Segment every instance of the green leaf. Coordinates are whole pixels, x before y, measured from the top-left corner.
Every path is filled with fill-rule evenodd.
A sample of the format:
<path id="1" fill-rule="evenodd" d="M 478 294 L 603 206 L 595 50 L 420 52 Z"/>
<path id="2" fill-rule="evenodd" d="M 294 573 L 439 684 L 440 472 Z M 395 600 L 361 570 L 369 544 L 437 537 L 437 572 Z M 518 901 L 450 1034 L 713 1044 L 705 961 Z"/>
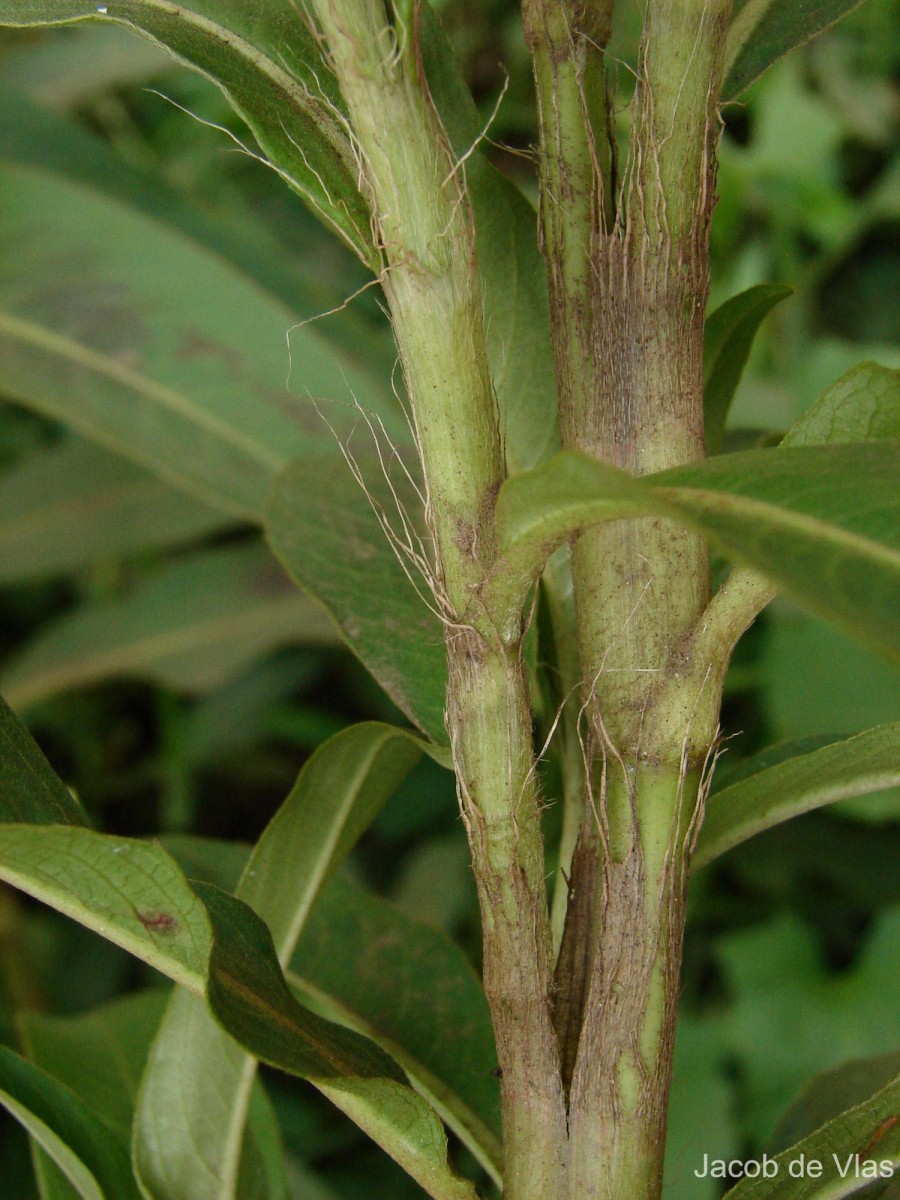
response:
<path id="1" fill-rule="evenodd" d="M 252 12 L 239 0 L 198 0 L 175 7 L 152 0 L 121 0 L 109 6 L 99 6 L 92 0 L 4 0 L 0 5 L 0 23 L 14 26 L 59 25 L 81 20 L 116 21 L 144 34 L 216 83 L 248 125 L 265 155 L 278 172 L 322 220 L 340 234 L 365 261 L 372 262 L 368 211 L 356 185 L 357 167 L 340 109 L 336 82 L 304 17 L 288 0 L 275 0 Z"/>
<path id="2" fill-rule="evenodd" d="M 139 1194 L 130 1166 L 126 1142 L 122 1143 L 94 1114 L 84 1107 L 78 1096 L 51 1076 L 4 1046 L 0 1046 L 0 1105 L 22 1124 L 34 1141 L 60 1170 L 82 1200 L 138 1200 Z"/>
<path id="3" fill-rule="evenodd" d="M 725 81 L 722 92 L 722 101 L 734 100 L 775 61 L 792 50 L 806 43 L 860 4 L 863 0 L 735 0 L 725 56 Z"/>
<path id="4" fill-rule="evenodd" d="M 796 916 L 782 914 L 770 921 L 743 926 L 718 939 L 714 952 L 727 1006 L 703 1016 L 718 1023 L 723 1062 L 738 1073 L 743 1135 L 751 1145 L 762 1146 L 796 1095 L 799 1084 L 825 1070 L 851 1059 L 897 1049 L 896 1013 L 900 1012 L 900 977 L 896 969 L 900 947 L 900 908 L 895 904 L 876 913 L 851 964 L 836 973 L 826 962 L 818 939 L 810 936 L 810 925 Z M 822 868 L 813 853 L 807 859 L 817 879 Z"/>
<path id="5" fill-rule="evenodd" d="M 174 989 L 153 989 L 131 995 L 85 1013 L 61 1017 L 28 1010 L 18 1017 L 29 1059 L 74 1091 L 88 1108 L 106 1124 L 127 1148 L 132 1138 L 132 1123 L 139 1085 L 151 1046 L 171 994 L 188 995 Z M 283 1156 L 276 1118 L 262 1086 L 257 1080 L 251 1098 L 238 1193 L 245 1200 L 284 1200 L 285 1188 Z M 185 1114 L 178 1108 L 170 1108 L 168 1136 L 174 1136 L 182 1126 Z M 180 1195 L 195 1198 L 195 1193 L 187 1187 Z"/>
<path id="6" fill-rule="evenodd" d="M 75 571 L 100 558 L 133 554 L 148 549 L 175 545 L 230 526 L 234 521 L 219 511 L 174 490 L 152 474 L 83 440 L 75 438 L 28 456 L 0 479 L 0 584 Z"/>
<path id="7" fill-rule="evenodd" d="M 398 1066 L 371 1041 L 317 1016 L 297 1002 L 284 979 L 268 928 L 245 903 L 205 883 L 191 885 L 163 847 L 97 833 L 74 825 L 0 824 L 0 878 L 116 943 L 206 1000 L 217 1019 L 247 1051 L 271 1065 L 308 1079 L 368 1133 L 437 1200 L 474 1200 L 474 1190 L 448 1168 L 446 1134 L 434 1109 L 405 1083 Z M 12 798 L 12 812 L 26 805 L 38 819 L 58 819 L 58 808 L 30 789 L 32 776 L 39 778 L 49 767 L 22 771 L 13 780 L 23 793 Z M 13 753 L 28 765 L 29 736 L 13 718 L 0 725 L 0 762 Z"/>
<path id="8" fill-rule="evenodd" d="M 781 446 L 834 444 L 876 440 L 900 440 L 900 370 L 887 368 L 872 362 L 864 362 L 850 369 L 822 394 L 812 406 L 791 427 L 782 441 Z"/>
<path id="9" fill-rule="evenodd" d="M 161 48 L 118 27 L 95 25 L 71 30 L 65 36 L 13 44 L 4 53 L 4 79 L 7 86 L 20 90 L 38 102 L 57 109 L 73 108 L 102 92 L 136 83 L 143 84 L 150 78 L 173 68 L 172 58 Z"/>
<path id="10" fill-rule="evenodd" d="M 32 737 L 0 695 L 0 822 L 26 822 L 40 824 L 67 824 L 88 826 L 88 818 L 81 806 L 52 769 Z"/>
<path id="11" fill-rule="evenodd" d="M 727 301 L 707 318 L 704 333 L 704 423 L 707 453 L 711 455 L 720 452 L 725 426 L 735 392 L 744 370 L 757 330 L 768 313 L 782 300 L 793 294 L 793 288 L 779 284 L 764 284 L 752 287 Z"/>
<path id="12" fill-rule="evenodd" d="M 90 1012 L 61 1017 L 28 1010 L 19 1016 L 28 1058 L 78 1095 L 80 1102 L 109 1128 L 124 1148 L 131 1145 L 132 1123 L 139 1085 L 151 1045 L 173 989 L 152 989 L 125 997 Z M 276 1120 L 261 1085 L 257 1082 L 251 1099 L 247 1134 L 243 1153 L 239 1195 L 246 1200 L 285 1200 L 284 1173 Z M 173 1107 L 169 1112 L 169 1136 L 173 1136 L 183 1125 L 184 1113 Z M 188 1187 L 180 1195 L 195 1198 L 195 1193 Z M 188 995 L 175 989 L 174 995 Z"/>
<path id="13" fill-rule="evenodd" d="M 256 541 L 201 552 L 167 563 L 117 600 L 86 603 L 43 627 L 8 664 L 0 677 L 0 687 L 14 707 L 24 707 L 65 691 L 114 677 L 138 676 L 180 689 L 199 691 L 217 687 L 271 649 L 293 642 L 333 643 L 334 627 L 318 605 L 299 594 L 263 545 Z"/>
<path id="14" fill-rule="evenodd" d="M 869 443 L 856 445 L 794 447 L 749 451 L 715 458 L 638 479 L 575 452 L 563 451 L 545 466 L 507 480 L 500 492 L 497 511 L 503 554 L 486 597 L 502 619 L 514 608 L 554 548 L 589 526 L 607 520 L 644 515 L 666 516 L 699 529 L 720 552 L 761 572 L 796 601 L 897 662 L 899 658 L 895 626 L 900 590 L 900 454 L 894 445 Z"/>
<path id="15" fill-rule="evenodd" d="M 450 45 L 429 5 L 422 3 L 420 14 L 421 52 L 430 91 L 459 161 L 466 157 L 464 168 L 475 220 L 477 269 L 484 289 L 487 343 L 492 378 L 500 409 L 505 452 L 510 471 L 515 472 L 537 466 L 559 448 L 555 376 L 552 355 L 545 265 L 537 242 L 537 214 L 516 186 L 492 167 L 476 147 L 483 134 L 483 124 Z"/>
<path id="16" fill-rule="evenodd" d="M 0 216 L 10 249 L 0 264 L 0 384 L 7 395 L 64 422 L 198 498 L 240 517 L 260 516 L 271 477 L 292 459 L 310 451 L 334 450 L 334 436 L 310 397 L 341 401 L 328 411 L 331 425 L 345 430 L 351 419 L 350 393 L 368 404 L 373 391 L 369 375 L 340 358 L 312 327 L 293 330 L 289 357 L 285 335 L 298 323 L 297 313 L 215 250 L 92 182 L 85 182 L 40 161 L 25 161 L 15 147 L 0 150 Z M 291 385 L 301 396 L 285 388 L 291 362 Z"/>
<path id="17" fill-rule="evenodd" d="M 155 1200 L 179 1200 L 187 1194 L 196 1200 L 246 1196 L 239 1188 L 245 1120 L 257 1064 L 219 1026 L 195 997 L 176 991 L 165 1016 L 144 1077 L 135 1126 L 135 1164 L 142 1183 Z M 325 743 L 304 766 L 297 783 L 260 838 L 235 893 L 267 921 L 280 962 L 287 962 L 321 887 L 422 753 L 408 736 L 388 726 L 365 724 L 351 727 Z M 178 1122 L 172 1122 L 172 1110 L 179 1112 Z"/>
<path id="18" fill-rule="evenodd" d="M 773 752 L 768 750 L 740 765 L 740 777 L 715 792 L 709 799 L 693 865 L 699 868 L 747 839 L 786 820 L 830 803 L 900 783 L 900 722 L 882 726 L 804 753 L 773 761 Z"/>
<path id="19" fill-rule="evenodd" d="M 900 1074 L 887 1085 L 860 1103 L 850 1108 L 775 1158 L 777 1170 L 772 1178 L 745 1179 L 727 1193 L 728 1200 L 840 1200 L 861 1191 L 882 1176 L 879 1172 L 880 1163 L 900 1165 L 900 1126 L 896 1120 L 900 1102 Z M 799 1162 L 801 1154 L 806 1164 L 815 1161 L 822 1164 L 822 1177 L 815 1177 L 807 1170 L 795 1168 L 792 1176 L 790 1164 Z"/>
<path id="20" fill-rule="evenodd" d="M 26 1057 L 78 1095 L 85 1107 L 96 1115 L 127 1147 L 131 1136 L 131 1122 L 138 1086 L 149 1048 L 171 993 L 170 988 L 150 988 L 89 1011 L 63 1017 L 36 1010 L 24 1010 L 17 1017 Z"/>
<path id="21" fill-rule="evenodd" d="M 301 252 L 285 253 L 285 246 L 256 212 L 233 195 L 213 213 L 170 185 L 157 173 L 152 174 L 132 168 L 102 140 L 89 134 L 80 123 L 36 106 L 24 93 L 0 85 L 0 156 L 4 161 L 38 169 L 113 199 L 180 234 L 229 264 L 247 281 L 253 281 L 269 296 L 281 302 L 295 322 L 335 308 L 345 297 L 323 287 L 314 266 L 307 264 Z M 310 329 L 296 330 L 289 338 L 296 351 L 296 385 L 305 383 L 301 368 L 320 339 L 329 345 L 334 363 L 339 359 L 367 382 L 364 391 L 356 393 L 364 400 L 376 395 L 379 404 L 392 405 L 392 394 L 388 384 L 397 353 L 387 320 L 380 327 L 358 317 L 352 306 L 342 308 Z M 81 29 L 84 35 L 118 35 L 139 49 L 148 44 L 122 28 L 92 24 Z M 397 422 L 391 428 L 395 441 L 406 434 L 405 423 Z M 342 397 L 349 395 L 344 388 L 330 393 Z M 63 34 L 51 40 L 70 42 Z M 316 335 L 311 343 L 305 338 L 308 332 Z M 41 53 L 51 48 L 42 41 Z"/>
<path id="22" fill-rule="evenodd" d="M 271 547 L 293 578 L 324 604 L 351 648 L 403 712 L 436 742 L 446 742 L 443 716 L 447 676 L 441 623 L 428 608 L 427 584 L 420 576 L 413 585 L 391 546 L 375 511 L 345 462 L 306 459 L 293 465 L 274 480 L 266 521 Z M 365 470 L 366 488 L 373 501 L 390 519 L 394 528 L 401 528 L 396 506 L 377 465 Z M 416 579 L 416 568 L 408 563 L 410 574 Z"/>
<path id="23" fill-rule="evenodd" d="M 852 1060 L 817 1076 L 807 1084 L 800 1095 L 782 1119 L 769 1147 L 769 1153 L 776 1153 L 793 1145 L 851 1107 L 861 1103 L 900 1075 L 900 1050 L 891 1053 Z"/>
<path id="24" fill-rule="evenodd" d="M 314 906 L 290 964 L 289 979 L 300 988 L 300 994 L 326 1016 L 350 1025 L 383 1046 L 404 1068 L 418 1089 L 426 1096 L 499 1185 L 502 1159 L 498 1081 L 495 1076 L 496 1054 L 489 1010 L 481 984 L 464 954 L 448 936 L 340 876 L 330 883 Z"/>
<path id="25" fill-rule="evenodd" d="M 494 1178 L 499 1179 L 501 1155 L 499 1085 L 493 1073 L 496 1056 L 489 1009 L 479 980 L 462 950 L 445 934 L 341 876 L 332 879 L 315 902 L 290 963 L 289 981 L 316 1010 L 366 1034 L 390 1053 Z M 184 835 L 167 836 L 164 843 L 186 871 L 229 890 L 235 887 L 249 852 L 247 847 Z"/>

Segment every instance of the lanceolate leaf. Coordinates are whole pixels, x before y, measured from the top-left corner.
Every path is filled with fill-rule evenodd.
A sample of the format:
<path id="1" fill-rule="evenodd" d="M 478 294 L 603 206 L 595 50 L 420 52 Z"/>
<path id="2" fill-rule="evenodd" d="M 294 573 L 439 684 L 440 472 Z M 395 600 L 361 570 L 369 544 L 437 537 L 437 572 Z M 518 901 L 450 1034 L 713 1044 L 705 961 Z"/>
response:
<path id="1" fill-rule="evenodd" d="M 759 570 L 799 603 L 895 660 L 900 657 L 894 633 L 900 593 L 900 452 L 893 444 L 870 444 L 776 448 L 728 455 L 638 479 L 574 452 L 562 452 L 542 468 L 511 478 L 500 491 L 498 515 L 505 553 L 487 598 L 503 620 L 512 596 L 518 601 L 555 546 L 601 521 L 641 515 L 668 516 L 697 528 L 724 554 Z"/>
<path id="2" fill-rule="evenodd" d="M 398 559 L 366 495 L 343 461 L 305 459 L 291 466 L 276 479 L 270 498 L 266 529 L 273 549 L 292 577 L 325 605 L 348 643 L 402 711 L 435 741 L 446 742 L 443 717 L 447 675 L 441 623 L 429 609 L 428 585 L 412 563 L 406 562 L 413 584 Z M 381 506 L 395 529 L 402 533 L 402 522 L 377 462 L 364 469 L 365 485 L 375 504 Z"/>
<path id="3" fill-rule="evenodd" d="M 860 4 L 863 0 L 735 0 L 726 53 L 726 78 L 722 94 L 723 100 L 734 100 L 776 60 L 793 49 L 804 44 Z"/>
<path id="4" fill-rule="evenodd" d="M 729 411 L 752 346 L 753 340 L 762 321 L 777 303 L 792 294 L 793 289 L 782 284 L 763 284 L 751 288 L 727 301 L 707 318 L 704 334 L 704 423 L 707 454 L 719 453 Z"/>
<path id="5" fill-rule="evenodd" d="M 774 763 L 772 752 L 767 751 L 741 765 L 740 777 L 717 791 L 710 797 L 693 863 L 695 867 L 703 866 L 743 841 L 781 822 L 824 805 L 900 783 L 900 723 L 881 726 L 806 753 L 783 757 L 779 753 Z"/>
<path id="6" fill-rule="evenodd" d="M 334 437 L 310 397 L 317 397 L 333 425 L 345 428 L 352 410 L 351 393 L 366 405 L 373 391 L 367 376 L 339 358 L 312 326 L 292 332 L 290 360 L 285 337 L 298 320 L 295 312 L 210 248 L 109 194 L 34 162 L 22 162 L 19 153 L 11 160 L 0 159 L 0 218 L 8 246 L 0 264 L 0 385 L 8 396 L 66 422 L 91 439 L 145 466 L 184 491 L 238 516 L 259 517 L 272 475 L 303 452 L 334 450 Z M 290 362 L 292 392 L 286 387 Z"/>
<path id="7" fill-rule="evenodd" d="M 21 1123 L 36 1143 L 60 1170 L 82 1200 L 138 1200 L 139 1194 L 130 1166 L 127 1147 L 92 1113 L 84 1107 L 78 1096 L 51 1076 L 4 1046 L 0 1046 L 0 1106 Z"/>
<path id="8" fill-rule="evenodd" d="M 0 479 L 0 584 L 74 571 L 98 559 L 137 553 L 146 549 L 174 545 L 228 527 L 234 521 L 220 511 L 179 492 L 146 471 L 81 439 L 72 438 L 47 450 L 29 456 Z"/>
<path id="9" fill-rule="evenodd" d="M 71 917 L 154 966 L 206 1001 L 230 1034 L 257 1058 L 310 1080 L 398 1160 L 436 1200 L 474 1200 L 473 1188 L 451 1172 L 446 1161 L 446 1135 L 434 1110 L 405 1083 L 397 1064 L 368 1040 L 314 1015 L 296 1001 L 281 972 L 268 929 L 246 904 L 207 884 L 190 884 L 163 847 L 97 833 L 76 825 L 0 824 L 0 878 Z M 0 762 L 13 755 L 26 766 L 8 782 L 22 792 L 8 799 L 10 810 L 24 809 L 38 819 L 59 820 L 58 809 L 30 787 L 32 778 L 39 784 L 50 767 L 33 768 L 33 742 L 11 716 L 0 727 Z"/>
<path id="10" fill-rule="evenodd" d="M 195 997 L 175 992 L 152 1050 L 135 1124 L 135 1163 L 143 1185 L 156 1200 L 180 1200 L 187 1193 L 195 1200 L 219 1200 L 238 1195 L 244 1128 L 256 1064 L 219 1026 Z M 263 834 L 243 874 L 236 893 L 268 923 L 280 962 L 286 964 L 323 883 L 422 753 L 405 733 L 387 726 L 365 724 L 351 727 L 323 745 L 302 769 L 296 785 Z M 173 1107 L 181 1115 L 177 1124 L 172 1122 Z"/>
<path id="11" fill-rule="evenodd" d="M 334 627 L 319 605 L 299 594 L 263 545 L 256 541 L 196 553 L 163 566 L 118 600 L 85 604 L 44 627 L 8 664 L 0 677 L 0 686 L 10 703 L 20 708 L 64 691 L 114 677 L 137 676 L 193 692 L 216 687 L 262 654 L 290 642 L 329 643 L 335 640 Z"/>
<path id="12" fill-rule="evenodd" d="M 777 1171 L 769 1178 L 745 1178 L 727 1194 L 727 1200 L 841 1200 L 862 1191 L 878 1179 L 890 1178 L 893 1168 L 900 1164 L 900 1123 L 896 1120 L 900 1107 L 900 1075 L 867 1099 L 842 1113 L 793 1146 L 773 1158 Z M 821 1176 L 807 1170 L 790 1169 L 789 1163 L 799 1161 L 801 1154 L 805 1163 L 815 1161 L 822 1164 Z"/>
<path id="13" fill-rule="evenodd" d="M 336 83 L 300 10 L 288 0 L 276 0 L 260 7 L 247 5 L 240 0 L 196 0 L 179 6 L 158 0 L 118 0 L 103 6 L 89 0 L 4 0 L 0 5 L 0 23 L 14 26 L 57 25 L 83 20 L 117 21 L 144 34 L 196 68 L 218 85 L 247 123 L 265 154 L 286 181 L 330 227 L 341 234 L 365 261 L 372 261 L 367 208 L 356 186 L 357 168 L 339 107 Z"/>
<path id="14" fill-rule="evenodd" d="M 815 403 L 793 424 L 782 441 L 781 446 L 834 444 L 865 441 L 900 440 L 900 370 L 888 368 L 872 362 L 866 362 L 853 367 L 822 393 Z"/>

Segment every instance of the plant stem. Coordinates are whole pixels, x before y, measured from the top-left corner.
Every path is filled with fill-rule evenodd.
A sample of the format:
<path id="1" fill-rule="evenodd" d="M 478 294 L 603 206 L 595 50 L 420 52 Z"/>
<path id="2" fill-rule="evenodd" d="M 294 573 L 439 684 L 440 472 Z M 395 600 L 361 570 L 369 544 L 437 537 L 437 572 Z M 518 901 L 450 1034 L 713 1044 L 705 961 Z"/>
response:
<path id="1" fill-rule="evenodd" d="M 708 553 L 702 539 L 663 520 L 613 522 L 582 535 L 573 548 L 572 563 L 588 755 L 594 761 L 591 793 L 572 860 L 567 918 L 557 968 L 556 1022 L 569 1103 L 570 1200 L 610 1196 L 651 1200 L 659 1194 L 682 934 L 685 843 L 698 815 L 703 763 L 717 731 L 718 699 L 705 704 L 706 666 L 685 658 L 709 595 Z M 631 146 L 612 220 L 602 167 L 590 152 L 597 142 L 581 89 L 572 88 L 580 67 L 576 6 L 563 0 L 522 0 L 535 71 L 541 120 L 542 228 L 550 285 L 563 443 L 641 475 L 703 456 L 702 399 L 703 318 L 707 292 L 707 235 L 713 201 L 718 87 L 731 0 L 648 0 L 632 119 Z"/>
<path id="2" fill-rule="evenodd" d="M 416 38 L 414 5 L 397 28 L 387 25 L 382 0 L 315 0 L 315 7 L 349 111 L 373 216 L 373 232 L 384 262 L 382 278 L 406 380 L 428 492 L 428 518 L 435 543 L 434 594 L 445 623 L 449 676 L 447 715 L 462 814 L 468 831 L 482 912 L 486 992 L 491 1005 L 501 1072 L 506 1165 L 505 1200 L 548 1200 L 561 1194 L 566 1144 L 565 1111 L 551 1011 L 551 947 L 530 710 L 521 650 L 523 624 L 497 630 L 479 603 L 478 592 L 495 557 L 494 502 L 504 474 L 497 412 L 487 364 L 481 296 L 474 260 L 474 232 L 467 194 L 427 90 Z"/>

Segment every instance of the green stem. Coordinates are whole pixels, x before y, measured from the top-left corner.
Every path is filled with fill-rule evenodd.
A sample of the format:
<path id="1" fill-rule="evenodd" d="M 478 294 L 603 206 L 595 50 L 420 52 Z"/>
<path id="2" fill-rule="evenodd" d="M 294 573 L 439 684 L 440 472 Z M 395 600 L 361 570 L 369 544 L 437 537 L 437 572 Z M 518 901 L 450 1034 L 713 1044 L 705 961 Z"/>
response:
<path id="1" fill-rule="evenodd" d="M 546 1200 L 561 1194 L 566 1150 L 565 1110 L 551 1011 L 551 946 L 529 700 L 522 660 L 522 620 L 497 630 L 479 602 L 479 591 L 495 558 L 494 503 L 504 473 L 497 411 L 487 365 L 481 293 L 474 262 L 474 229 L 465 185 L 430 99 L 416 42 L 415 5 L 404 5 L 397 30 L 387 24 L 382 0 L 313 0 L 349 112 L 373 215 L 373 230 L 384 264 L 382 279 L 407 384 L 429 498 L 427 515 L 435 541 L 434 596 L 445 622 L 449 678 L 447 716 L 462 814 L 469 836 L 482 913 L 486 991 L 492 1009 L 502 1082 L 506 1166 L 504 1190 L 506 1200 Z"/>

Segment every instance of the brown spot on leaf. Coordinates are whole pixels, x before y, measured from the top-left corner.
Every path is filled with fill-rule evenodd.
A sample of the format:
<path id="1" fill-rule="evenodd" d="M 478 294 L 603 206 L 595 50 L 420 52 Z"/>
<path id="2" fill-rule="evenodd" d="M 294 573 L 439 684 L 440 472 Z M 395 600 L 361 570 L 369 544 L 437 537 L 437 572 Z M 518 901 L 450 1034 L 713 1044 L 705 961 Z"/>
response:
<path id="1" fill-rule="evenodd" d="M 136 910 L 136 915 L 144 927 L 151 933 L 173 935 L 178 931 L 179 925 L 177 920 L 170 914 L 160 910 Z"/>

